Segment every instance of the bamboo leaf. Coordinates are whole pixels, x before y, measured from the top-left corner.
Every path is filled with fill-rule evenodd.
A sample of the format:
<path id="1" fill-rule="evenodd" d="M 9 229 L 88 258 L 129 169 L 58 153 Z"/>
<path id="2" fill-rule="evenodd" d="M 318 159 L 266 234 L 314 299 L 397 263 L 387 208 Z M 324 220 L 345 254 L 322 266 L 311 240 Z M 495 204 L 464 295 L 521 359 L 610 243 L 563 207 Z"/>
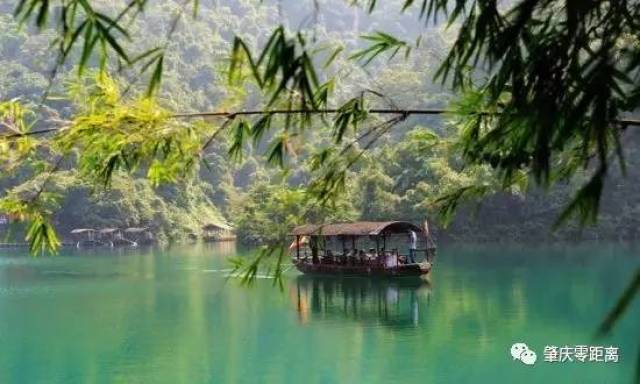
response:
<path id="1" fill-rule="evenodd" d="M 340 46 L 334 50 L 325 61 L 323 65 L 323 68 L 327 68 L 333 63 L 340 53 L 344 51 L 344 46 Z"/>
<path id="2" fill-rule="evenodd" d="M 81 56 L 78 67 L 79 75 L 82 75 L 97 41 L 98 41 L 98 36 L 94 36 L 94 24 L 88 20 L 85 29 L 83 50 L 82 51 Z"/>
<path id="3" fill-rule="evenodd" d="M 598 329 L 598 336 L 603 336 L 610 332 L 611 330 L 621 317 L 627 310 L 634 297 L 640 292 L 640 269 L 638 269 L 620 296 L 612 309 L 607 315 L 603 322 L 600 325 Z"/>
<path id="4" fill-rule="evenodd" d="M 234 128 L 232 134 L 233 134 L 232 141 L 231 145 L 228 151 L 229 156 L 233 159 L 237 161 L 241 160 L 243 156 L 242 152 L 246 137 L 251 134 L 251 128 L 247 121 L 242 119 L 237 122 Z"/>
<path id="5" fill-rule="evenodd" d="M 39 11 L 37 17 L 36 21 L 36 25 L 40 28 L 42 28 L 46 25 L 48 13 L 49 4 L 49 0 L 40 0 L 41 3 Z"/>
<path id="6" fill-rule="evenodd" d="M 117 21 L 104 14 L 97 12 L 96 11 L 95 15 L 98 19 L 102 20 L 107 23 L 108 27 L 105 31 L 109 31 L 112 28 L 116 30 L 129 40 L 130 38 L 129 32 L 126 29 L 119 25 Z"/>
<path id="7" fill-rule="evenodd" d="M 124 50 L 115 38 L 111 34 L 108 29 L 103 26 L 101 22 L 95 22 L 95 26 L 99 32 L 100 39 L 107 42 L 112 49 L 128 64 L 130 63 L 128 56 Z"/>
<path id="8" fill-rule="evenodd" d="M 394 57 L 401 48 L 410 49 L 407 43 L 398 39 L 391 35 L 381 31 L 377 31 L 368 35 L 362 35 L 361 38 L 371 42 L 369 46 L 352 54 L 349 58 L 353 60 L 359 60 L 363 61 L 365 66 L 381 54 L 391 51 L 390 59 Z"/>
<path id="9" fill-rule="evenodd" d="M 78 37 L 83 31 L 84 29 L 88 24 L 87 20 L 85 20 L 79 25 L 71 35 L 64 52 L 63 53 L 64 57 L 68 56 L 69 52 L 74 45 Z"/>
<path id="10" fill-rule="evenodd" d="M 273 114 L 266 114 L 257 121 L 253 126 L 251 130 L 251 135 L 253 139 L 253 144 L 258 145 L 265 133 L 269 131 L 271 127 L 271 125 Z"/>
<path id="11" fill-rule="evenodd" d="M 152 75 L 147 92 L 147 97 L 152 97 L 158 90 L 160 86 L 162 78 L 163 70 L 163 66 L 164 56 L 165 55 L 161 54 L 157 56 L 155 68 Z"/>
<path id="12" fill-rule="evenodd" d="M 155 47 L 157 48 L 150 49 L 137 56 L 131 60 L 131 64 L 134 64 L 152 56 L 157 55 L 153 58 L 152 62 L 156 61 L 157 60 L 157 56 L 163 54 L 164 50 L 160 47 Z M 142 73 L 145 70 L 141 70 Z M 149 66 L 148 64 L 147 67 Z"/>

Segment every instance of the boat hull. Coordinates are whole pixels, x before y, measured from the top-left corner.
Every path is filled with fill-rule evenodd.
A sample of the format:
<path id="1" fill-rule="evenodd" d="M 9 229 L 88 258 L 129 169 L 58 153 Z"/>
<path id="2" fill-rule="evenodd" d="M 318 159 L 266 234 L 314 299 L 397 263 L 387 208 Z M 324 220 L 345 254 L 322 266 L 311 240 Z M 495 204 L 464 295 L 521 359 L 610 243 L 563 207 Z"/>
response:
<path id="1" fill-rule="evenodd" d="M 294 260 L 294 264 L 299 271 L 305 274 L 314 275 L 369 276 L 403 277 L 408 276 L 420 276 L 428 274 L 431 270 L 432 264 L 428 262 L 400 265 L 392 267 L 387 267 L 380 265 L 350 265 L 328 264 L 314 264 L 306 262 L 298 262 Z"/>

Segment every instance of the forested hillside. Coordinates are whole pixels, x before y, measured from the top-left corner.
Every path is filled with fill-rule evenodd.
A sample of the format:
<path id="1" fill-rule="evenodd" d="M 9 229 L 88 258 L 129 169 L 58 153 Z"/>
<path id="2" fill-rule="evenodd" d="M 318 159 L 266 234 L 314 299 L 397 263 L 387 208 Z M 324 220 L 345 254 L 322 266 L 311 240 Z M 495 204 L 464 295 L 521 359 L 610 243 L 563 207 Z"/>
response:
<path id="1" fill-rule="evenodd" d="M 438 237 L 462 240 L 523 240 L 593 238 L 623 239 L 637 236 L 640 200 L 638 196 L 640 155 L 636 145 L 626 145 L 627 178 L 616 168 L 607 183 L 598 227 L 580 229 L 572 224 L 551 235 L 550 231 L 557 216 L 576 189 L 574 184 L 558 185 L 548 192 L 524 182 L 507 192 L 502 191 L 463 208 L 445 231 L 435 214 L 437 200 L 469 184 L 484 184 L 488 190 L 499 190 L 491 168 L 483 166 L 464 166 L 452 143 L 460 129 L 446 116 L 409 117 L 383 134 L 346 174 L 345 187 L 339 199 L 324 207 L 309 206 L 306 187 L 311 186 L 316 157 L 329 145 L 332 127 L 317 123 L 314 129 L 292 139 L 291 144 L 296 161 L 284 158 L 284 171 L 269 155 L 273 142 L 268 135 L 239 149 L 233 136 L 218 136 L 208 147 L 194 175 L 171 186 L 155 186 L 143 176 L 120 174 L 104 189 L 85 182 L 77 170 L 68 167 L 51 181 L 50 188 L 64 197 L 55 208 L 55 221 L 64 237 L 72 227 L 154 226 L 162 238 L 179 240 L 209 222 L 228 222 L 236 227 L 241 242 L 260 243 L 281 239 L 284 229 L 275 231 L 273 223 L 292 225 L 307 221 L 367 219 L 374 220 L 399 219 L 421 221 L 426 218 L 436 223 Z M 351 51 L 364 47 L 360 35 L 379 30 L 396 33 L 416 41 L 411 52 L 402 52 L 388 60 L 375 60 L 368 64 L 337 55 L 331 70 L 342 74 L 336 88 L 338 104 L 366 92 L 376 100 L 370 107 L 393 106 L 400 108 L 446 108 L 453 99 L 447 88 L 432 81 L 436 70 L 452 43 L 455 27 L 448 30 L 436 23 L 425 28 L 415 15 L 398 13 L 399 2 L 385 2 L 370 14 L 341 0 L 324 1 L 318 10 L 312 1 L 285 1 L 273 2 L 208 0 L 200 2 L 197 17 L 182 17 L 171 34 L 171 21 L 183 10 L 179 1 L 167 1 L 149 6 L 132 27 L 131 33 L 145 38 L 133 40 L 141 50 L 156 45 L 168 45 L 159 97 L 161 106 L 176 112 L 220 111 L 261 107 L 260 90 L 227 84 L 228 70 L 234 35 L 240 36 L 253 48 L 263 46 L 275 26 L 282 24 L 294 30 L 302 29 L 307 39 L 327 42 Z M 87 101 L 82 94 L 96 85 L 96 73 L 88 69 L 78 78 L 78 67 L 63 66 L 56 82 L 49 84 L 54 57 L 51 53 L 52 33 L 20 29 L 11 14 L 17 3 L 11 0 L 0 5 L 0 99 L 19 98 L 48 116 L 34 124 L 45 126 L 67 119 Z M 1 189 L 35 193 L 40 170 L 32 166 L 17 166 L 14 174 L 2 174 Z M 120 97 L 144 93 L 147 83 L 134 72 L 112 68 Z M 626 143 L 638 143 L 640 134 L 627 132 Z M 103 1 L 105 10 L 116 9 L 119 2 Z M 101 63 L 90 61 L 90 66 L 96 67 Z M 470 76 L 484 76 L 479 70 Z"/>

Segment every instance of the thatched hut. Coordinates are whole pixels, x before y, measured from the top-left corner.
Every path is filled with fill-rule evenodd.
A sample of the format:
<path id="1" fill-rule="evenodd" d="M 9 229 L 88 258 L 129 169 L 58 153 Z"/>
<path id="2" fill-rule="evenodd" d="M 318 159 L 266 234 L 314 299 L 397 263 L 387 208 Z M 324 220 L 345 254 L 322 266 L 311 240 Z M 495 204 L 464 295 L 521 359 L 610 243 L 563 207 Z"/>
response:
<path id="1" fill-rule="evenodd" d="M 89 240 L 93 240 L 95 237 L 95 229 L 85 228 L 77 228 L 79 229 L 74 229 L 69 233 L 75 237 L 85 238 Z"/>
<path id="2" fill-rule="evenodd" d="M 141 245 L 147 245 L 155 243 L 155 238 L 153 234 L 150 229 L 151 228 L 145 227 L 131 227 L 124 230 L 125 235 L 130 239 Z"/>
<path id="3" fill-rule="evenodd" d="M 232 227 L 226 224 L 220 223 L 210 223 L 203 226 L 202 229 L 203 234 L 202 235 L 203 240 L 208 242 L 221 241 L 231 241 L 236 239 L 236 236 L 234 232 Z"/>
<path id="4" fill-rule="evenodd" d="M 98 231 L 98 235 L 99 239 L 108 245 L 113 246 L 132 246 L 134 247 L 138 245 L 137 242 L 131 240 L 125 237 L 122 230 L 119 228 L 103 228 Z"/>
<path id="5" fill-rule="evenodd" d="M 102 243 L 96 239 L 96 230 L 89 228 L 78 228 L 70 231 L 70 233 L 75 241 L 78 248 L 83 247 L 93 247 L 102 245 Z"/>

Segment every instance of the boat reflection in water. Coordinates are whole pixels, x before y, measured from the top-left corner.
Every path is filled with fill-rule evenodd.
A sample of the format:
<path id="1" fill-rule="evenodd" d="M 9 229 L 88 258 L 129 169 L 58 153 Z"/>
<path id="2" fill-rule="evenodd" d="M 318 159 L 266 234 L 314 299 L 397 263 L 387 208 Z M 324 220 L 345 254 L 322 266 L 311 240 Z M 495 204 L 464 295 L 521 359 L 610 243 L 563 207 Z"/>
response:
<path id="1" fill-rule="evenodd" d="M 326 277 L 303 275 L 298 277 L 290 287 L 290 296 L 296 307 L 300 322 L 304 324 L 316 321 L 331 321 L 348 319 L 370 326 L 382 326 L 402 328 L 418 326 L 420 319 L 428 305 L 431 291 L 430 284 L 425 280 L 420 278 L 376 279 L 354 277 L 350 278 Z"/>

